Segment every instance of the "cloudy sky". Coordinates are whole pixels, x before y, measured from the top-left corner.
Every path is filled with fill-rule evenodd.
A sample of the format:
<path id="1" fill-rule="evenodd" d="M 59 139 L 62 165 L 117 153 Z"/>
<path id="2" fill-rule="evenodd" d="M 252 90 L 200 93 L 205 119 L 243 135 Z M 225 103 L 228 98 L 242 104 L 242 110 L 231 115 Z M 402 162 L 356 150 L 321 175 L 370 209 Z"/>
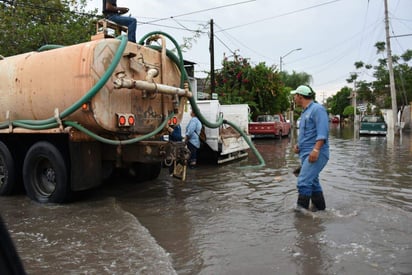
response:
<path id="1" fill-rule="evenodd" d="M 189 0 L 118 0 L 118 5 L 130 8 L 130 14 L 138 19 L 137 39 L 150 32 L 160 30 L 169 34 L 181 45 L 183 38 L 193 38 L 196 30 L 202 30 L 201 35 L 193 43 L 192 48 L 184 53 L 184 59 L 197 63 L 195 75 L 202 78 L 210 68 L 209 41 L 209 22 L 213 18 L 215 37 L 215 69 L 220 68 L 223 56 L 231 57 L 234 53 L 250 60 L 253 65 L 263 62 L 268 66 L 275 65 L 279 68 L 280 60 L 282 56 L 282 71 L 306 72 L 313 77 L 312 86 L 316 92 L 320 101 L 339 91 L 344 85 L 351 86 L 346 81 L 351 72 L 358 72 L 361 79 L 370 80 L 370 71 L 356 71 L 354 64 L 357 60 L 376 66 L 378 58 L 385 57 L 376 53 L 375 42 L 385 41 L 384 0 Z M 391 39 L 392 54 L 399 55 L 412 48 L 412 0 L 388 0 L 391 36 L 399 36 Z M 98 8 L 101 13 L 101 0 L 90 0 L 89 9 Z"/>

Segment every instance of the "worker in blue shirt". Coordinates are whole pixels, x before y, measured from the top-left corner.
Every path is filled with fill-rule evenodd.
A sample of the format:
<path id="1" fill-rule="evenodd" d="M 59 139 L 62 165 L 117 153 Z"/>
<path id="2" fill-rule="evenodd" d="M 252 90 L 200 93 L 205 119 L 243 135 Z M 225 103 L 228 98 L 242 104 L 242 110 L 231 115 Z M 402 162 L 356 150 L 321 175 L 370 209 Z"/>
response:
<path id="1" fill-rule="evenodd" d="M 200 137 L 202 126 L 201 122 L 200 121 L 192 109 L 191 114 L 191 119 L 186 127 L 185 140 L 187 144 L 189 151 L 190 149 L 191 154 L 189 162 L 189 168 L 194 168 L 196 167 L 197 159 L 197 151 L 200 147 Z"/>
<path id="2" fill-rule="evenodd" d="M 299 129 L 298 142 L 294 147 L 294 152 L 299 154 L 301 162 L 301 169 L 297 181 L 298 197 L 297 204 L 297 208 L 301 208 L 308 209 L 311 200 L 314 210 L 324 210 L 326 206 L 321 185 L 318 176 L 329 160 L 329 144 L 328 140 L 329 130 L 329 122 L 327 113 L 324 107 L 313 100 L 314 96 L 314 91 L 308 86 L 302 85 L 290 93 L 294 96 L 294 102 L 303 108 Z"/>

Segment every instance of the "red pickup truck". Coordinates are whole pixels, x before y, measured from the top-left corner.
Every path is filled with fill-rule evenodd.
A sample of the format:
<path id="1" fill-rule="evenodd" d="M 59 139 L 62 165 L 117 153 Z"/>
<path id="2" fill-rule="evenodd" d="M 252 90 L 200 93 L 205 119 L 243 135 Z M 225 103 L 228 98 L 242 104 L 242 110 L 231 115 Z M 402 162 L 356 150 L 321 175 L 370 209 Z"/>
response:
<path id="1" fill-rule="evenodd" d="M 291 127 L 290 123 L 284 118 L 282 114 L 277 114 L 273 115 L 258 115 L 256 122 L 250 122 L 248 125 L 248 130 L 250 135 L 255 136 L 260 136 L 273 135 L 280 138 L 284 136 L 289 136 Z"/>

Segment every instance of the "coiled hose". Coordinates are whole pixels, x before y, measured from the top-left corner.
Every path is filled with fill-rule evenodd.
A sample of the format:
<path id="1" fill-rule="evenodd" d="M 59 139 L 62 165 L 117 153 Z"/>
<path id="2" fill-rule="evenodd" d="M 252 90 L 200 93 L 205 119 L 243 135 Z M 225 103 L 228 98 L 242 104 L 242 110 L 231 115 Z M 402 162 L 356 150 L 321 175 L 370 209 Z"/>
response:
<path id="1" fill-rule="evenodd" d="M 12 126 L 35 130 L 55 128 L 59 126 L 59 121 L 70 115 L 96 95 L 109 79 L 120 61 L 128 41 L 126 36 L 120 36 L 121 42 L 115 54 L 111 64 L 98 82 L 81 98 L 71 106 L 59 114 L 59 117 L 52 117 L 48 119 L 40 120 L 16 120 L 11 122 Z M 130 144 L 150 138 L 159 133 L 165 127 L 167 122 L 174 114 L 172 113 L 152 132 L 142 136 L 126 140 L 113 140 L 102 137 L 92 132 L 74 121 L 61 121 L 64 125 L 73 127 L 99 141 L 105 143 L 113 145 Z M 261 164 L 253 167 L 260 167 L 265 166 L 265 161 L 255 147 L 248 136 L 236 125 L 229 121 L 223 119 L 220 115 L 216 122 L 210 122 L 202 115 L 193 97 L 190 97 L 189 101 L 193 110 L 203 124 L 210 128 L 218 128 L 223 124 L 227 124 L 234 128 L 245 140 Z M 181 72 L 181 77 L 180 86 L 183 87 L 184 83 L 188 79 L 186 71 L 184 67 L 182 53 L 179 46 L 173 37 L 163 32 L 152 32 L 145 35 L 138 43 L 143 46 L 145 39 L 154 35 L 163 35 L 170 39 L 176 47 L 179 57 L 178 59 L 171 51 L 167 50 L 167 55 L 178 67 Z M 45 45 L 37 51 L 43 51 L 63 47 L 58 45 Z M 0 130 L 10 126 L 10 122 L 4 122 L 0 124 Z M 149 46 L 155 48 L 154 46 Z"/>
<path id="2" fill-rule="evenodd" d="M 260 164 L 253 166 L 247 166 L 250 167 L 256 167 L 256 168 L 265 166 L 265 161 L 261 155 L 255 147 L 253 143 L 247 135 L 234 123 L 224 119 L 222 115 L 219 116 L 216 122 L 211 122 L 206 119 L 201 113 L 196 103 L 195 99 L 192 96 L 189 100 L 192 109 L 201 122 L 206 126 L 210 128 L 217 128 L 224 124 L 227 124 L 235 129 L 244 139 L 247 143 L 258 159 Z M 180 85 L 183 87 L 184 82 L 188 81 L 187 73 L 184 67 L 182 53 L 180 48 L 178 44 L 173 37 L 166 33 L 160 31 L 156 31 L 147 34 L 139 40 L 138 44 L 143 45 L 145 40 L 149 37 L 156 35 L 161 35 L 165 36 L 170 39 L 176 48 L 179 56 L 179 60 L 171 51 L 167 51 L 167 55 L 179 68 L 181 72 L 181 81 Z M 159 50 L 161 48 L 158 46 L 146 45 L 152 48 Z"/>

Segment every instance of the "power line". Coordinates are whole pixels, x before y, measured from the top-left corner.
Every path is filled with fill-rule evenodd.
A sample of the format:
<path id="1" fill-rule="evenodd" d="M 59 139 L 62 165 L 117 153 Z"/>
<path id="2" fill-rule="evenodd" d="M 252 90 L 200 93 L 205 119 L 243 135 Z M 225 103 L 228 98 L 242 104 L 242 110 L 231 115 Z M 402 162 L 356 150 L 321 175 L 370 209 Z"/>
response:
<path id="1" fill-rule="evenodd" d="M 223 34 L 227 37 L 228 37 L 228 39 L 232 40 L 237 43 L 241 46 L 256 54 L 257 55 L 266 59 L 275 60 L 271 57 L 269 57 L 262 54 L 258 52 L 254 49 L 245 44 L 235 37 L 231 35 L 227 32 L 222 30 Z M 218 29 L 222 29 L 221 27 L 217 25 L 220 28 Z"/>
<path id="2" fill-rule="evenodd" d="M 215 39 L 216 37 L 218 41 L 224 46 L 233 54 L 235 54 L 235 51 L 231 50 L 218 36 L 214 35 Z"/>
<path id="3" fill-rule="evenodd" d="M 257 0 L 250 0 L 246 1 L 240 2 L 224 5 L 200 10 L 186 13 L 168 17 L 166 17 L 158 19 L 152 21 L 146 22 L 147 24 L 164 20 L 173 19 L 173 18 L 185 16 L 208 11 L 213 10 L 224 8 L 237 5 L 243 4 L 256 1 Z"/>
<path id="4" fill-rule="evenodd" d="M 293 11 L 282 14 L 277 15 L 270 17 L 258 20 L 243 24 L 227 28 L 221 31 L 225 31 L 233 29 L 251 25 L 254 24 L 270 20 L 281 17 L 289 15 L 298 13 L 315 8 L 326 5 L 341 1 L 343 0 L 334 0 L 332 1 L 331 1 L 323 3 L 317 5 L 311 6 Z"/>

